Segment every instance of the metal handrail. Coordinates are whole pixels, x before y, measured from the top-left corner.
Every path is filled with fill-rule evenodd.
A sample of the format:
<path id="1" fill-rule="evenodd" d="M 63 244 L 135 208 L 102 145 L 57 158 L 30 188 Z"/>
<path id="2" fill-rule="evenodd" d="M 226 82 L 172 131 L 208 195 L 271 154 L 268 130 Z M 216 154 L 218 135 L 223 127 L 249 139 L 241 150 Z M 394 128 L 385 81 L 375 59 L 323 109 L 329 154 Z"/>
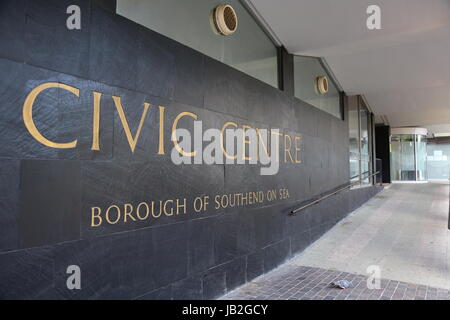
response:
<path id="1" fill-rule="evenodd" d="M 360 183 L 360 181 L 355 181 L 346 186 L 335 191 L 318 199 L 311 202 L 307 204 L 293 210 L 288 214 L 290 215 L 294 215 L 298 212 L 308 207 L 318 203 L 340 192 L 349 188 L 355 184 L 358 183 Z M 365 179 L 370 178 L 375 175 L 379 174 L 382 171 L 378 171 L 364 178 Z"/>

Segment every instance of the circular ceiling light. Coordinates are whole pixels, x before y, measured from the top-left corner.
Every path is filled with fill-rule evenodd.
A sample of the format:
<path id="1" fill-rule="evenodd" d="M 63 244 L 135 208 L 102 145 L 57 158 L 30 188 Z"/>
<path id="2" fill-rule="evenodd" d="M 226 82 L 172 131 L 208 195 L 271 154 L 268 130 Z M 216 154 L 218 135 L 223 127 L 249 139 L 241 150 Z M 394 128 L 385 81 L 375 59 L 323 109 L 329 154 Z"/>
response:
<path id="1" fill-rule="evenodd" d="M 237 15 L 234 9 L 230 5 L 226 4 L 227 5 L 219 5 L 213 9 L 210 15 L 210 20 L 213 30 L 217 34 L 223 35 L 225 36 L 233 34 L 237 29 L 238 22 Z"/>
<path id="2" fill-rule="evenodd" d="M 328 80 L 326 76 L 318 76 L 315 81 L 315 85 L 316 91 L 320 94 L 324 94 L 328 92 Z"/>

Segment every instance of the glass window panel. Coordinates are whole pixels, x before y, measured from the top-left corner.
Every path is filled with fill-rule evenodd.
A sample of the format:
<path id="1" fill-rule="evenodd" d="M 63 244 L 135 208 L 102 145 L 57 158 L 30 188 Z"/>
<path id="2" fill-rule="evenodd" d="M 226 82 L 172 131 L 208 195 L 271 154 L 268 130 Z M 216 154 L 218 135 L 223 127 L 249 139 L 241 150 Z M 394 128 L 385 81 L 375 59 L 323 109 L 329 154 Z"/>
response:
<path id="1" fill-rule="evenodd" d="M 339 90 L 336 88 L 317 57 L 294 56 L 294 73 L 295 95 L 298 98 L 312 105 L 341 119 L 340 102 Z M 320 76 L 326 76 L 328 79 L 328 92 L 324 94 L 321 94 L 317 92 L 315 84 L 316 78 Z"/>
<path id="2" fill-rule="evenodd" d="M 367 157 L 368 160 L 369 152 L 369 143 L 368 122 L 368 111 L 364 109 L 360 109 L 360 130 L 361 150 L 361 154 Z"/>
<path id="3" fill-rule="evenodd" d="M 427 178 L 427 139 L 425 135 L 405 134 L 391 135 L 391 175 L 393 180 L 402 181 L 425 181 Z"/>
<path id="4" fill-rule="evenodd" d="M 427 143 L 426 136 L 422 135 L 417 135 L 416 138 L 416 145 L 417 167 L 417 180 L 421 181 L 425 181 L 427 179 L 426 174 L 427 151 L 427 146 L 426 148 Z"/>
<path id="5" fill-rule="evenodd" d="M 401 179 L 406 181 L 411 180 L 416 180 L 415 173 L 415 158 L 414 151 L 415 153 L 414 139 L 414 135 L 401 135 L 401 141 L 400 139 L 401 147 Z"/>
<path id="6" fill-rule="evenodd" d="M 360 164 L 359 143 L 359 126 L 358 122 L 359 122 L 358 110 L 357 106 L 355 107 L 350 107 L 348 112 L 349 122 L 349 141 L 350 163 L 350 178 L 352 182 L 359 180 Z"/>
<path id="7" fill-rule="evenodd" d="M 359 181 L 363 185 L 367 185 L 371 183 L 372 179 L 370 176 L 371 172 L 371 155 L 370 157 L 371 143 L 369 128 L 371 127 L 370 114 L 368 110 L 364 106 L 362 100 L 357 96 L 357 100 L 354 96 L 349 103 L 348 113 L 349 129 L 350 167 L 350 175 L 351 181 Z"/>
<path id="8" fill-rule="evenodd" d="M 367 161 L 361 161 L 361 181 L 363 185 L 366 185 L 370 183 L 370 179 L 369 177 L 370 173 L 369 166 L 369 162 Z"/>
<path id="9" fill-rule="evenodd" d="M 394 134 L 391 138 L 391 170 L 392 180 L 401 180 L 401 151 L 400 140 L 400 136 Z"/>
<path id="10" fill-rule="evenodd" d="M 427 143 L 427 171 L 428 179 L 439 180 L 450 180 L 450 144 L 443 144 Z"/>
<path id="11" fill-rule="evenodd" d="M 358 109 L 356 108 L 351 108 L 348 113 L 349 119 L 349 136 L 350 152 L 355 154 L 358 155 L 358 160 L 359 158 L 359 128 L 358 121 L 359 123 Z"/>
<path id="12" fill-rule="evenodd" d="M 359 180 L 359 160 L 350 158 L 350 175 L 351 181 L 355 181 Z"/>
<path id="13" fill-rule="evenodd" d="M 210 25 L 209 16 L 212 9 L 224 2 L 217 0 L 117 0 L 117 13 L 148 28 L 164 35 L 248 74 L 275 87 L 278 87 L 277 51 L 275 46 L 265 33 L 238 0 L 230 0 L 226 1 L 236 10 L 238 18 L 238 25 L 237 30 L 233 35 L 223 36 L 215 34 Z"/>

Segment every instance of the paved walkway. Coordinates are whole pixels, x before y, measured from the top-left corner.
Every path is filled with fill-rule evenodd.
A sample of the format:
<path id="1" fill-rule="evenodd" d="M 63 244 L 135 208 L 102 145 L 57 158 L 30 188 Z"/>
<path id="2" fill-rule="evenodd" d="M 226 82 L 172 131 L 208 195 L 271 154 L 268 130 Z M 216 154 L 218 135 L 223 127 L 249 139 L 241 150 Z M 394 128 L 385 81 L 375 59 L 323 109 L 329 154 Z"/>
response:
<path id="1" fill-rule="evenodd" d="M 380 280 L 380 289 L 367 289 L 367 277 L 349 273 L 331 270 L 287 264 L 263 276 L 258 278 L 238 289 L 233 291 L 222 297 L 223 300 L 450 300 L 450 290 L 443 289 L 414 284 L 410 284 L 393 280 Z M 330 286 L 331 282 L 341 279 L 345 279 L 351 282 L 351 287 L 347 289 L 338 289 Z"/>
<path id="2" fill-rule="evenodd" d="M 447 299 L 450 286 L 450 255 L 449 251 L 450 239 L 450 232 L 447 227 L 449 210 L 449 184 L 393 184 L 373 198 L 365 205 L 351 214 L 298 256 L 280 268 L 258 278 L 246 285 L 228 294 L 225 298 L 248 299 L 256 298 L 285 299 L 293 298 L 298 299 L 348 298 L 355 299 L 434 299 L 438 298 Z M 367 267 L 373 265 L 380 266 L 382 280 L 382 290 L 368 290 L 365 279 Z M 329 283 L 336 278 L 353 279 L 351 291 L 328 288 Z"/>

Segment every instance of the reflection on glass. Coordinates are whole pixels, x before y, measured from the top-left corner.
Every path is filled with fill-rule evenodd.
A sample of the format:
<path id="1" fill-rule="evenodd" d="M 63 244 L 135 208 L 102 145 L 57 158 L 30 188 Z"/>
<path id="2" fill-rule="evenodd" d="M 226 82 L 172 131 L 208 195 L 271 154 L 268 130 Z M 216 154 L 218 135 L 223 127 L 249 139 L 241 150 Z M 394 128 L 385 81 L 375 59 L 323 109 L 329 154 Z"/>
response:
<path id="1" fill-rule="evenodd" d="M 415 150 L 414 141 L 414 135 L 401 135 L 401 180 L 406 181 L 413 181 L 416 179 L 415 174 L 415 158 L 414 154 Z"/>
<path id="2" fill-rule="evenodd" d="M 450 144 L 437 144 L 428 142 L 427 147 L 427 171 L 428 179 L 437 180 L 450 180 Z"/>
<path id="3" fill-rule="evenodd" d="M 426 153 L 427 143 L 425 135 L 405 134 L 391 135 L 391 174 L 394 181 L 424 181 L 427 179 L 426 174 L 426 165 L 427 161 Z"/>
<path id="4" fill-rule="evenodd" d="M 144 26 L 229 65 L 273 86 L 278 88 L 277 65 L 277 53 L 276 48 L 267 36 L 238 0 L 228 0 L 227 3 L 234 7 L 238 17 L 238 27 L 236 32 L 229 36 L 221 36 L 214 33 L 210 25 L 209 16 L 212 9 L 224 2 L 217 0 L 117 0 L 117 13 Z"/>
<path id="5" fill-rule="evenodd" d="M 330 79 L 326 71 L 321 64 L 319 59 L 314 57 L 294 56 L 294 73 L 295 95 L 298 98 L 341 119 L 340 102 L 339 92 Z M 328 92 L 324 94 L 320 94 L 316 89 L 315 82 L 317 77 L 325 75 L 328 79 Z"/>
<path id="6" fill-rule="evenodd" d="M 427 179 L 426 174 L 427 152 L 427 143 L 426 136 L 422 135 L 416 135 L 417 165 L 417 180 L 421 181 L 425 181 Z"/>
<path id="7" fill-rule="evenodd" d="M 368 123 L 368 111 L 364 109 L 360 109 L 361 136 L 360 138 L 361 142 L 361 154 L 368 157 L 369 155 L 369 144 Z"/>
<path id="8" fill-rule="evenodd" d="M 358 106 L 349 106 L 348 117 L 349 115 L 349 141 L 350 163 L 350 175 L 351 181 L 355 181 L 359 180 L 360 162 L 359 164 L 360 159 L 359 152 L 359 121 Z"/>
<path id="9" fill-rule="evenodd" d="M 370 112 L 366 108 L 361 99 L 358 96 L 356 99 L 352 99 L 348 107 L 349 137 L 350 169 L 350 176 L 351 182 L 359 181 L 361 185 L 367 185 L 371 183 L 372 179 L 370 176 L 371 172 L 370 142 L 371 142 L 370 134 L 371 122 Z"/>
<path id="10" fill-rule="evenodd" d="M 359 123 L 358 109 L 356 108 L 349 108 L 348 114 L 349 118 L 349 136 L 350 152 L 355 154 L 359 154 L 359 126 L 358 121 Z"/>
<path id="11" fill-rule="evenodd" d="M 400 177 L 401 169 L 401 152 L 400 137 L 396 135 L 391 137 L 391 170 L 392 180 L 401 180 L 401 175 Z"/>
<path id="12" fill-rule="evenodd" d="M 370 180 L 369 175 L 370 177 L 369 161 L 365 161 L 361 160 L 361 183 L 365 185 L 366 185 L 370 183 Z"/>
<path id="13" fill-rule="evenodd" d="M 350 158 L 350 173 L 351 181 L 357 181 L 359 178 L 359 160 Z"/>
<path id="14" fill-rule="evenodd" d="M 366 185 L 370 183 L 369 174 L 370 176 L 369 163 L 370 159 L 369 152 L 369 129 L 368 131 L 369 121 L 368 112 L 366 109 L 360 108 L 360 135 L 361 157 L 361 174 L 362 184 Z"/>

